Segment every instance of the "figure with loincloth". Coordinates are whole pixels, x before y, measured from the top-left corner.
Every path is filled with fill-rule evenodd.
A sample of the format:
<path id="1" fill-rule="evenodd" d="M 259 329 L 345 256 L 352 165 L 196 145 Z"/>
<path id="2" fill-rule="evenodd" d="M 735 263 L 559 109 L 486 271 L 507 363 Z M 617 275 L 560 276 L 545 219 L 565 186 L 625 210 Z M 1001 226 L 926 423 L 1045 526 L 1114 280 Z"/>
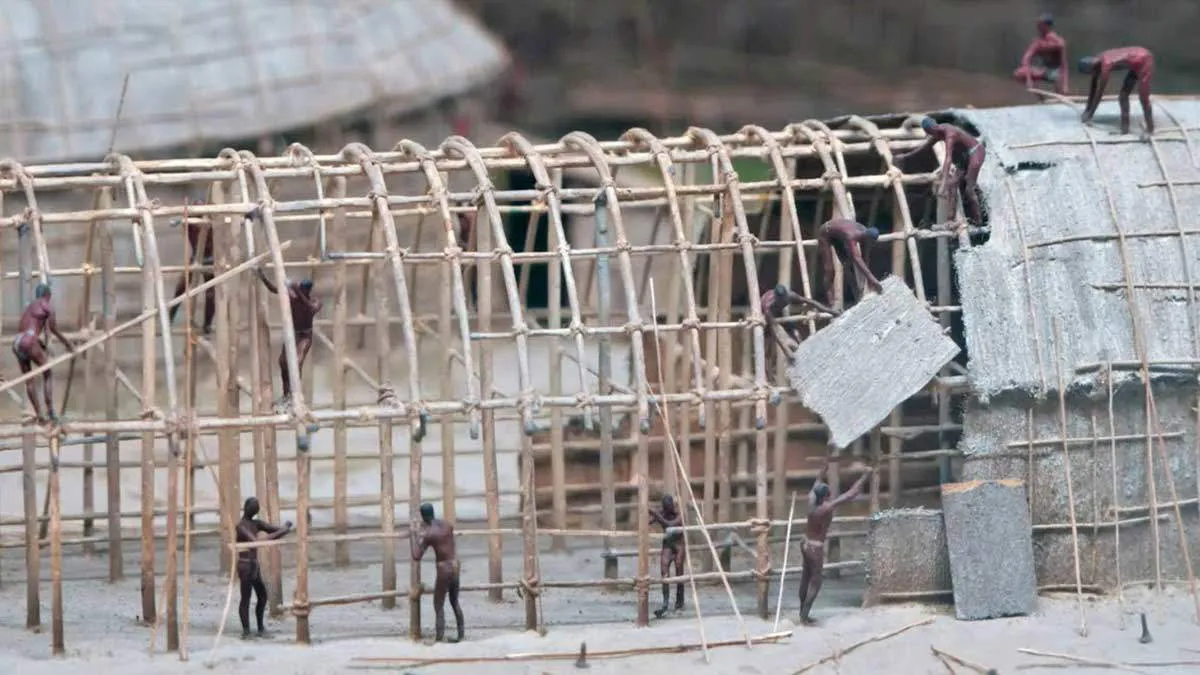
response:
<path id="1" fill-rule="evenodd" d="M 197 264 L 210 267 L 202 272 L 203 278 L 202 283 L 213 279 L 213 229 L 208 218 L 196 218 L 188 217 L 185 225 L 182 218 L 171 222 L 172 226 L 184 226 L 187 240 L 189 244 L 191 265 Z M 204 318 L 202 329 L 203 334 L 210 334 L 215 313 L 215 287 L 210 287 L 205 291 L 204 306 Z M 181 274 L 176 286 L 173 298 L 177 298 L 185 293 L 187 285 L 187 274 Z M 172 323 L 181 304 L 176 304 L 169 308 L 169 318 Z M 204 205 L 204 201 L 196 201 L 193 205 Z"/>
<path id="2" fill-rule="evenodd" d="M 760 310 L 764 317 L 767 327 L 767 331 L 776 344 L 785 354 L 790 359 L 799 342 L 799 336 L 778 323 L 785 309 L 794 304 L 805 305 L 830 315 L 837 316 L 839 312 L 809 298 L 799 295 L 783 284 L 778 284 L 760 297 Z"/>
<path id="3" fill-rule="evenodd" d="M 304 279 L 298 282 L 285 279 L 285 287 L 290 303 L 298 363 L 298 374 L 302 375 L 304 363 L 312 345 L 314 317 L 323 307 L 322 301 L 312 295 L 314 285 L 312 279 Z M 278 363 L 280 371 L 282 390 L 282 397 L 275 403 L 276 407 L 286 404 L 291 399 L 292 387 L 288 371 L 285 345 L 281 349 Z M 279 290 L 260 265 L 256 270 L 259 279 L 270 293 L 278 294 Z M 249 219 L 257 217 L 257 208 L 245 215 Z"/>
<path id="4" fill-rule="evenodd" d="M 1039 19 L 1036 26 L 1037 34 L 1030 43 L 1022 57 L 1020 65 L 1013 73 L 1013 79 L 1023 83 L 1027 89 L 1032 89 L 1035 82 L 1044 82 L 1054 84 L 1057 92 L 1063 95 L 1068 94 L 1068 78 L 1066 41 L 1054 29 L 1054 17 L 1049 14 L 1043 14 Z M 1040 64 L 1034 64 L 1035 58 Z"/>
<path id="5" fill-rule="evenodd" d="M 410 536 L 412 544 L 412 560 L 419 563 L 428 548 L 434 549 L 436 564 L 436 573 L 433 602 L 435 613 L 435 641 L 443 641 L 445 629 L 444 604 L 448 598 L 456 619 L 457 637 L 449 642 L 461 642 L 464 636 L 464 616 L 459 603 L 460 571 L 460 562 L 457 556 L 453 525 L 441 519 L 436 519 L 433 504 L 425 503 L 420 506 L 420 512 L 424 527 L 417 528 L 410 525 Z"/>
<path id="6" fill-rule="evenodd" d="M 1081 121 L 1086 124 L 1093 118 L 1107 87 L 1110 74 L 1114 71 L 1127 71 L 1118 98 L 1121 117 L 1121 134 L 1129 134 L 1130 120 L 1130 95 L 1136 84 L 1143 113 L 1146 132 L 1154 134 L 1154 122 L 1150 96 L 1155 64 L 1153 54 L 1143 47 L 1123 47 L 1104 51 L 1095 56 L 1084 57 L 1078 63 L 1079 73 L 1091 75 L 1088 99 Z"/>
<path id="7" fill-rule="evenodd" d="M 683 526 L 682 514 L 673 496 L 665 494 L 661 501 L 661 510 L 649 509 L 650 525 L 661 525 L 665 531 L 660 555 L 660 570 L 662 578 L 668 578 L 673 564 L 676 576 L 682 576 L 687 555 L 687 550 L 683 531 L 669 532 L 668 528 Z M 657 618 L 662 618 L 668 610 L 670 590 L 668 583 L 662 583 L 662 607 L 654 612 Z M 676 589 L 675 611 L 681 610 L 684 606 L 684 584 L 678 581 Z"/>
<path id="8" fill-rule="evenodd" d="M 267 601 L 267 591 L 261 577 L 261 572 L 256 548 L 238 549 L 236 567 L 240 585 L 239 618 L 243 629 L 242 638 L 247 639 L 251 637 L 249 620 L 250 595 L 252 590 L 256 598 L 255 614 L 259 636 L 265 636 L 264 617 Z M 260 508 L 258 499 L 250 497 L 244 501 L 243 515 L 236 527 L 236 542 L 241 543 L 258 541 L 258 533 L 267 533 L 267 540 L 278 540 L 292 531 L 292 522 L 287 522 L 281 527 L 276 527 L 256 518 Z"/>
<path id="9" fill-rule="evenodd" d="M 836 252 L 845 273 L 850 280 L 856 301 L 861 299 L 863 291 L 861 287 L 865 284 L 877 292 L 881 291 L 880 283 L 869 269 L 869 261 L 872 248 L 879 236 L 879 231 L 873 227 L 867 227 L 853 220 L 841 218 L 834 218 L 825 223 L 818 229 L 818 240 L 819 256 L 823 270 L 826 302 L 832 305 L 834 296 L 835 274 L 832 254 Z"/>
<path id="10" fill-rule="evenodd" d="M 805 539 L 802 545 L 802 559 L 803 567 L 800 584 L 800 598 L 801 602 L 800 619 L 802 623 L 808 625 L 815 623 L 810 616 L 813 605 L 822 585 L 822 573 L 825 560 L 825 542 L 836 508 L 857 498 L 861 493 L 866 482 L 873 473 L 873 468 L 869 468 L 846 492 L 834 498 L 829 498 L 830 488 L 827 482 L 828 462 L 820 472 L 809 494 L 809 503 L 810 509 L 807 519 Z"/>
<path id="11" fill-rule="evenodd" d="M 47 346 L 42 340 L 44 333 L 49 331 L 71 352 L 75 351 L 74 345 L 66 338 L 58 328 L 55 312 L 52 305 L 52 295 L 50 285 L 40 282 L 35 288 L 35 298 L 23 311 L 19 320 L 18 331 L 12 343 L 12 349 L 22 373 L 27 374 L 37 367 L 43 366 L 47 361 Z M 57 418 L 54 411 L 52 385 L 52 374 L 49 369 L 42 373 L 42 386 L 46 410 L 44 415 L 37 398 L 34 377 L 26 380 L 25 385 L 28 398 L 33 406 L 38 422 L 56 422 Z"/>
<path id="12" fill-rule="evenodd" d="M 977 179 L 986 157 L 986 148 L 980 140 L 958 126 L 951 124 L 940 124 L 927 115 L 921 121 L 921 126 L 927 135 L 926 141 L 918 148 L 894 157 L 895 164 L 900 165 L 912 156 L 932 147 L 935 142 L 942 141 L 945 145 L 945 154 L 941 169 L 942 190 L 944 194 L 951 194 L 951 164 L 956 168 L 954 183 L 962 198 L 968 220 L 978 225 L 982 225 L 981 207 L 976 190 Z"/>

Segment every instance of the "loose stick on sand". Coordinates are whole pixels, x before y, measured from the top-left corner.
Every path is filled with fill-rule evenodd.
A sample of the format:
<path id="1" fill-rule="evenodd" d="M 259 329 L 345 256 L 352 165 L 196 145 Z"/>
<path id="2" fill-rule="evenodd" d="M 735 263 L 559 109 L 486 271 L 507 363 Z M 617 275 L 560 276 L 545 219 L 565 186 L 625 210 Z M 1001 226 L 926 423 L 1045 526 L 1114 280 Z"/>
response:
<path id="1" fill-rule="evenodd" d="M 837 660 L 865 645 L 886 640 L 901 634 L 912 629 L 932 623 L 937 617 L 931 616 L 909 624 L 895 630 L 862 640 L 851 645 L 844 649 L 840 649 L 791 673 L 791 675 L 799 675 L 814 669 L 821 665 Z"/>
<path id="2" fill-rule="evenodd" d="M 1194 660 L 1180 661 L 1142 662 L 1124 663 L 1060 653 L 1048 652 L 1025 648 L 1019 648 L 1018 652 L 1029 655 L 1060 659 L 1071 662 L 1067 664 L 1026 664 L 1017 667 L 1021 669 L 1055 667 L 1085 666 L 1123 670 L 1138 673 L 1147 673 L 1138 668 L 1192 666 L 1200 666 L 1200 661 Z"/>
<path id="3" fill-rule="evenodd" d="M 752 647 L 751 638 L 737 604 L 725 570 L 702 515 L 691 486 L 691 479 L 684 466 L 678 449 L 669 431 L 670 427 L 666 426 L 666 434 L 677 469 L 687 493 L 702 534 L 720 573 L 720 577 L 745 640 L 748 648 Z M 653 323 L 656 346 L 656 355 L 660 364 L 662 355 L 660 339 L 657 326 L 657 311 L 655 289 L 651 278 L 650 287 Z M 656 407 L 664 417 L 664 424 L 668 421 L 665 410 L 655 402 Z M 693 578 L 693 592 L 695 593 L 694 580 Z"/>
<path id="4" fill-rule="evenodd" d="M 972 662 L 952 654 L 944 650 L 940 650 L 931 644 L 930 648 L 933 654 L 937 656 L 941 659 L 948 660 L 959 665 L 984 675 L 996 672 L 995 670 Z"/>
<path id="5" fill-rule="evenodd" d="M 568 652 L 532 652 L 508 654 L 501 656 L 454 657 L 432 658 L 402 657 L 353 657 L 351 668 L 362 669 L 403 666 L 408 668 L 447 664 L 480 663 L 495 663 L 517 661 L 573 660 L 578 659 L 579 651 Z M 702 643 L 684 643 L 678 645 L 594 651 L 588 650 L 587 655 L 589 659 L 611 659 L 653 654 L 670 654 L 691 652 L 703 648 Z M 793 631 L 785 631 L 750 637 L 750 642 L 763 644 L 774 643 L 792 636 Z M 743 639 L 709 642 L 707 648 L 736 646 L 744 643 Z"/>
<path id="6" fill-rule="evenodd" d="M 796 497 L 795 490 L 791 494 L 791 500 L 785 537 L 785 546 L 777 602 L 777 606 L 774 619 L 773 630 L 778 630 L 781 612 L 788 558 L 790 547 L 790 542 Z"/>

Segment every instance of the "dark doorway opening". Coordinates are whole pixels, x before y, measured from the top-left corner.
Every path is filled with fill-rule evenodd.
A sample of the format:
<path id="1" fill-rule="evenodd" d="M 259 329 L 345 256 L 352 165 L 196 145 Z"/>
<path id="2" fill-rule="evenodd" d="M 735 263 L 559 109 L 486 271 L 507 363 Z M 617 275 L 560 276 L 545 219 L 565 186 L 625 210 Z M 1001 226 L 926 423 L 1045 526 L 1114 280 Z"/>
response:
<path id="1" fill-rule="evenodd" d="M 514 253 L 527 252 L 549 252 L 550 230 L 549 214 L 544 212 L 533 218 L 527 213 L 507 213 L 503 215 L 505 234 Z M 562 265 L 557 261 L 552 262 L 519 262 L 513 265 L 518 284 L 524 276 L 529 275 L 524 295 L 521 299 L 526 309 L 548 309 L 550 305 L 549 264 Z M 536 190 L 536 182 L 531 172 L 520 170 L 507 171 L 507 190 Z M 568 305 L 565 281 L 560 286 L 558 302 L 560 306 Z M 565 221 L 563 227 L 569 243 L 570 231 L 569 221 Z M 573 183 L 564 177 L 564 187 L 575 187 Z"/>

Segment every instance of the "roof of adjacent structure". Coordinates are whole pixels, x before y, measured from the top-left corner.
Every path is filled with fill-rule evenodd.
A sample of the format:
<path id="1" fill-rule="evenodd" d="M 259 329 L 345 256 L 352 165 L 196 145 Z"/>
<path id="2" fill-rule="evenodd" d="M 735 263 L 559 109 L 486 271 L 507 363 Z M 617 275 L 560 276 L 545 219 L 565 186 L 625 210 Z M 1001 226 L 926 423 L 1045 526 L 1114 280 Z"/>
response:
<path id="1" fill-rule="evenodd" d="M 1035 392 L 1057 389 L 1059 367 L 1065 383 L 1074 381 L 1076 368 L 1095 362 L 1140 360 L 1132 315 L 1137 317 L 1137 338 L 1151 362 L 1199 358 L 1200 300 L 1188 286 L 1200 283 L 1200 167 L 1200 138 L 1187 135 L 1200 125 L 1200 100 L 1164 100 L 1154 102 L 1158 131 L 1151 142 L 1117 134 L 1118 109 L 1114 102 L 1103 103 L 1090 128 L 1080 124 L 1078 108 L 1057 104 L 955 112 L 977 127 L 989 153 L 978 182 L 989 209 L 991 233 L 988 243 L 956 254 L 972 386 L 981 398 L 1012 390 Z M 1132 117 L 1135 135 L 1141 128 L 1141 114 L 1135 98 Z"/>
<path id="2" fill-rule="evenodd" d="M 240 0 L 0 0 L 3 24 L 0 34 L 0 152 L 24 162 L 99 159 L 107 152 L 126 74 L 130 77 L 121 116 L 118 150 L 128 152 L 207 141 L 243 138 L 314 123 L 380 101 L 415 108 L 471 88 L 491 78 L 508 65 L 508 54 L 499 42 L 449 0 L 259 0 L 251 3 Z"/>

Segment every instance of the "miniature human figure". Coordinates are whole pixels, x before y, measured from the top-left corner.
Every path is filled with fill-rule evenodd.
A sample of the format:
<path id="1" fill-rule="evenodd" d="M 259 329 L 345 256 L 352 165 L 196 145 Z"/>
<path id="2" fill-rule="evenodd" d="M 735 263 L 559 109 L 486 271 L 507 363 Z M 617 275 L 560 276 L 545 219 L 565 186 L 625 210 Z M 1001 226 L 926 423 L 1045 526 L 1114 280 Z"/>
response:
<path id="1" fill-rule="evenodd" d="M 298 282 L 286 280 L 286 289 L 289 297 L 298 359 L 298 367 L 301 375 L 306 358 L 311 348 L 313 339 L 313 319 L 323 306 L 322 301 L 312 295 L 313 283 L 312 279 L 304 279 Z M 282 390 L 282 395 L 276 405 L 282 405 L 291 399 L 291 383 L 287 368 L 286 347 L 281 347 L 279 362 Z M 262 283 L 273 294 L 278 294 L 278 288 L 267 276 L 261 266 L 256 271 Z M 247 219 L 257 217 L 257 208 L 246 214 Z"/>
<path id="2" fill-rule="evenodd" d="M 1113 71 L 1127 70 L 1119 95 L 1119 103 L 1121 114 L 1121 134 L 1128 134 L 1130 125 L 1129 110 L 1129 97 L 1136 83 L 1146 129 L 1149 134 L 1155 132 L 1150 94 L 1154 70 L 1154 57 L 1150 51 L 1142 47 L 1123 47 L 1104 51 L 1095 56 L 1085 57 L 1079 61 L 1078 67 L 1081 74 L 1091 74 L 1088 101 L 1082 116 L 1082 123 L 1089 123 L 1100 103 L 1107 86 L 1109 77 Z"/>
<path id="3" fill-rule="evenodd" d="M 206 218 L 193 220 L 189 217 L 184 229 L 189 245 L 191 254 L 190 259 L 191 263 L 209 266 L 213 265 L 213 233 L 210 221 Z M 204 334 L 210 334 L 215 313 L 215 286 L 205 291 L 204 319 L 202 330 Z M 181 274 L 176 286 L 173 298 L 177 298 L 184 294 L 187 286 L 186 274 Z M 181 304 L 177 304 L 169 308 L 169 317 L 172 323 Z M 202 272 L 204 282 L 210 281 L 213 277 L 212 269 Z M 183 218 L 172 222 L 172 226 L 183 225 Z M 204 201 L 197 201 L 192 204 L 203 205 Z"/>
<path id="4" fill-rule="evenodd" d="M 800 621 L 806 625 L 814 623 L 810 616 L 811 610 L 822 584 L 822 572 L 825 559 L 825 540 L 834 515 L 834 510 L 840 505 L 851 501 L 860 495 L 864 485 L 875 469 L 870 468 L 845 492 L 833 499 L 829 499 L 830 488 L 827 482 L 828 462 L 820 472 L 809 494 L 810 510 L 807 520 L 805 540 L 802 545 L 802 556 L 803 568 L 799 590 L 801 602 Z"/>
<path id="5" fill-rule="evenodd" d="M 35 298 L 23 311 L 19 320 L 18 331 L 12 345 L 12 349 L 22 373 L 29 373 L 35 367 L 40 367 L 47 362 L 46 346 L 42 341 L 42 336 L 47 330 L 59 339 L 69 351 L 74 352 L 74 346 L 58 329 L 55 313 L 52 304 L 52 294 L 49 284 L 39 283 L 35 288 Z M 45 417 L 37 399 L 35 382 L 33 377 L 25 382 L 28 399 L 32 403 L 38 422 L 56 421 L 53 403 L 51 370 L 47 370 L 42 374 L 43 386 L 43 394 L 46 406 Z"/>
<path id="6" fill-rule="evenodd" d="M 445 621 L 444 608 L 447 597 L 454 612 L 457 626 L 457 638 L 449 642 L 460 642 L 464 635 L 464 617 L 458 600 L 460 581 L 460 562 L 457 557 L 453 525 L 441 519 L 435 519 L 434 506 L 429 503 L 423 503 L 419 508 L 424 527 L 419 530 L 410 528 L 413 562 L 419 562 L 427 549 L 433 548 L 436 561 L 436 573 L 433 604 L 435 612 L 435 641 L 444 640 Z"/>
<path id="7" fill-rule="evenodd" d="M 464 213 L 460 212 L 456 214 L 460 229 L 456 235 L 459 248 L 465 251 L 469 251 L 471 246 L 471 239 L 476 221 L 476 215 L 472 213 Z M 472 307 L 477 305 L 476 269 L 474 265 L 466 268 L 464 272 L 464 284 Z"/>
<path id="8" fill-rule="evenodd" d="M 877 292 L 881 291 L 880 283 L 870 270 L 868 264 L 872 247 L 879 237 L 879 231 L 873 227 L 866 227 L 854 220 L 835 218 L 824 223 L 818 230 L 819 255 L 823 269 L 826 301 L 832 304 L 834 296 L 835 275 L 832 255 L 835 250 L 846 273 L 851 280 L 856 299 L 862 299 L 861 283 L 864 282 Z M 860 280 L 856 274 L 862 275 Z"/>
<path id="9" fill-rule="evenodd" d="M 784 309 L 793 304 L 800 304 L 810 306 L 820 311 L 837 316 L 838 312 L 814 300 L 807 298 L 796 293 L 783 284 L 778 284 L 772 289 L 763 294 L 760 299 L 760 308 L 767 324 L 767 331 L 781 350 L 790 357 L 795 348 L 798 341 L 795 335 L 777 323 L 777 319 L 781 317 Z M 780 335 L 781 330 L 784 337 L 789 339 L 786 343 Z"/>
<path id="10" fill-rule="evenodd" d="M 921 126 L 927 135 L 926 141 L 919 147 L 909 152 L 896 156 L 893 161 L 898 165 L 904 162 L 910 157 L 932 146 L 938 141 L 945 142 L 945 157 L 941 169 L 943 190 L 950 190 L 950 167 L 952 163 L 958 169 L 956 183 L 964 202 L 967 219 L 978 225 L 982 225 L 980 204 L 976 192 L 977 179 L 986 157 L 986 149 L 981 141 L 966 131 L 952 124 L 939 124 L 926 115 L 921 122 Z"/>
<path id="11" fill-rule="evenodd" d="M 267 589 L 262 581 L 256 548 L 239 549 L 237 559 L 237 572 L 240 584 L 240 593 L 239 616 L 243 630 L 242 639 L 250 638 L 249 610 L 250 596 L 252 588 L 256 599 L 255 612 L 259 636 L 265 636 L 264 615 L 267 603 Z M 250 496 L 244 503 L 243 515 L 236 527 L 236 541 L 240 543 L 256 541 L 260 532 L 266 532 L 268 541 L 280 539 L 292 530 L 292 524 L 289 520 L 281 527 L 276 527 L 256 518 L 260 508 L 258 499 Z"/>
<path id="12" fill-rule="evenodd" d="M 672 495 L 664 495 L 661 501 L 661 510 L 649 509 L 651 525 L 661 525 L 664 529 L 664 536 L 660 557 L 661 575 L 664 579 L 670 576 L 671 567 L 674 562 L 675 576 L 682 576 L 687 554 L 683 531 L 667 532 L 670 527 L 683 527 L 682 515 Z M 662 583 L 662 607 L 655 611 L 656 618 L 661 618 L 668 611 L 669 595 L 669 584 Z M 676 584 L 676 594 L 675 611 L 684 607 L 684 586 L 682 582 Z"/>
<path id="13" fill-rule="evenodd" d="M 1054 17 L 1048 13 L 1041 16 L 1036 24 L 1037 34 L 1030 43 L 1022 57 L 1020 65 L 1013 73 L 1013 79 L 1023 83 L 1027 89 L 1033 88 L 1035 82 L 1045 82 L 1054 84 L 1057 92 L 1063 95 L 1068 94 L 1068 69 L 1064 67 L 1067 63 L 1066 41 L 1054 31 Z M 1034 59 L 1040 60 L 1040 65 L 1034 65 Z"/>

